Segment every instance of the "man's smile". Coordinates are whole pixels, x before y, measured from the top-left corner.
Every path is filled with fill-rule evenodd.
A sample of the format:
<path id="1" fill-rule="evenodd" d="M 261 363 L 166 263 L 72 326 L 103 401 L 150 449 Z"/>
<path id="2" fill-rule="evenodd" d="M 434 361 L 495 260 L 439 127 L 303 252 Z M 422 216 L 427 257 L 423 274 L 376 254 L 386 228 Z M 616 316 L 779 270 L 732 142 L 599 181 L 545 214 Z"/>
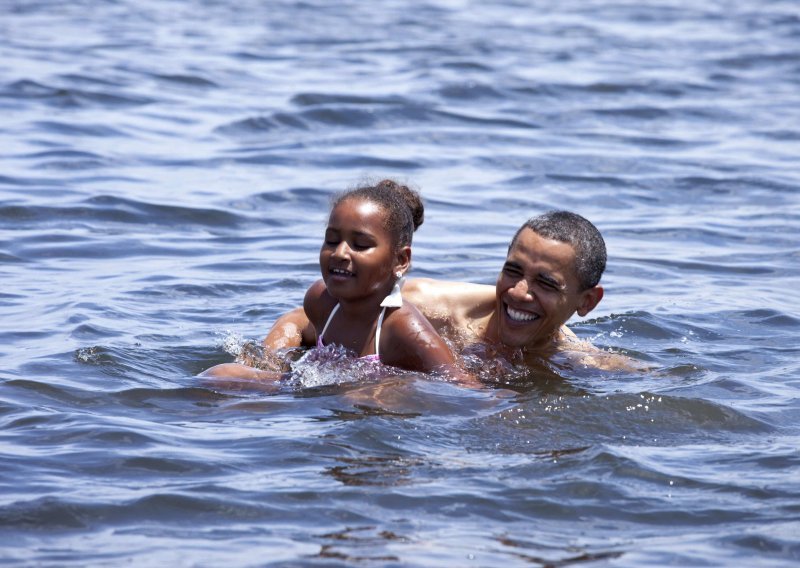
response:
<path id="1" fill-rule="evenodd" d="M 517 323 L 529 323 L 541 317 L 538 314 L 528 311 L 512 307 L 504 303 L 506 314 L 511 321 Z"/>

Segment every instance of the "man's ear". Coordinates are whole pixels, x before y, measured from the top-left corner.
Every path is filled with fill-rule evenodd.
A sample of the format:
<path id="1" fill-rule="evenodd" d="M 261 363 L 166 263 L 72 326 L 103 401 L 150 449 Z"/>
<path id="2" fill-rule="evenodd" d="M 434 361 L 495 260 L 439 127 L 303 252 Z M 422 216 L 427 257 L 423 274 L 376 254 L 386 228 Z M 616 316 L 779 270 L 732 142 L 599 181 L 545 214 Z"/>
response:
<path id="1" fill-rule="evenodd" d="M 576 311 L 580 317 L 584 317 L 596 307 L 603 297 L 604 293 L 603 287 L 598 285 L 581 293 L 581 297 Z"/>
<path id="2" fill-rule="evenodd" d="M 411 261 L 411 246 L 404 246 L 399 249 L 396 256 L 394 271 L 404 274 L 409 270 Z"/>

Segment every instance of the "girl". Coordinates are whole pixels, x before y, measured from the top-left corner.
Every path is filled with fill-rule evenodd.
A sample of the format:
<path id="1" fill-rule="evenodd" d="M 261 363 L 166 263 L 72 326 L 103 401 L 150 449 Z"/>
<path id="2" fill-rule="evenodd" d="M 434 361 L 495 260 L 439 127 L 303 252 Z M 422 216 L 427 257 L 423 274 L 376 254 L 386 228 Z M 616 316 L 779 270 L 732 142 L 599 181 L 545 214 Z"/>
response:
<path id="1" fill-rule="evenodd" d="M 361 357 L 403 369 L 424 372 L 453 369 L 454 358 L 450 350 L 425 317 L 411 304 L 403 301 L 400 292 L 401 280 L 410 267 L 412 234 L 423 221 L 424 209 L 417 193 L 390 180 L 384 180 L 373 186 L 364 186 L 341 194 L 334 200 L 320 253 L 321 278 L 309 288 L 304 298 L 303 307 L 281 317 L 263 343 L 268 352 L 292 346 L 321 347 L 332 344 L 341 345 Z M 203 376 L 247 379 L 278 380 L 280 372 L 261 370 L 236 363 L 218 365 L 204 372 Z"/>

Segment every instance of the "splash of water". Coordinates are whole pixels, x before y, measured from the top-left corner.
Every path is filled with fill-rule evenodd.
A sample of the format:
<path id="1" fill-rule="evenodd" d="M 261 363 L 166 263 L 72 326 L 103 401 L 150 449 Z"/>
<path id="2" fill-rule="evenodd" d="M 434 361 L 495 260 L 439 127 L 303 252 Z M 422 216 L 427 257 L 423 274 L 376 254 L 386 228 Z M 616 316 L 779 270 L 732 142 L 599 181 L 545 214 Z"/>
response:
<path id="1" fill-rule="evenodd" d="M 90 347 L 83 347 L 76 350 L 74 355 L 76 361 L 88 364 L 97 364 L 102 362 L 102 358 L 105 352 L 100 346 L 92 346 Z"/>
<path id="2" fill-rule="evenodd" d="M 218 338 L 217 345 L 223 349 L 227 353 L 235 357 L 239 356 L 242 352 L 242 348 L 247 341 L 241 334 L 230 330 L 226 330 L 223 332 L 217 332 L 216 334 Z"/>
<path id="3" fill-rule="evenodd" d="M 528 375 L 530 370 L 521 359 L 521 352 L 516 352 L 509 354 L 503 354 L 484 343 L 478 342 L 470 345 L 463 349 L 459 355 L 460 362 L 464 369 L 472 374 L 485 384 L 504 384 L 508 385 L 525 379 Z"/>
<path id="4" fill-rule="evenodd" d="M 376 376 L 376 372 L 380 365 L 370 360 L 361 359 L 353 352 L 340 345 L 331 344 L 323 347 L 310 349 L 299 359 L 293 363 L 290 382 L 296 386 L 303 388 L 309 388 L 369 380 Z"/>
<path id="5" fill-rule="evenodd" d="M 262 344 L 254 341 L 246 341 L 241 346 L 239 354 L 236 357 L 235 362 L 262 370 L 278 371 L 283 372 L 290 370 L 294 360 L 305 353 L 305 349 L 300 347 L 293 347 L 281 349 L 274 351 L 266 350 Z"/>

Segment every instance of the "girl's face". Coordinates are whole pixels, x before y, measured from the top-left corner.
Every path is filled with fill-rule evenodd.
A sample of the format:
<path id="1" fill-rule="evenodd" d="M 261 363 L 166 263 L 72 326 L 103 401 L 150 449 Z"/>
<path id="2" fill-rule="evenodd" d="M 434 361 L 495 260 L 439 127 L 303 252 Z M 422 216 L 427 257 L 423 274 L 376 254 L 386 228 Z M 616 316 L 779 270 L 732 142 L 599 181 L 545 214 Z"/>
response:
<path id="1" fill-rule="evenodd" d="M 323 279 L 330 294 L 340 300 L 359 300 L 374 299 L 378 304 L 391 292 L 395 279 L 395 271 L 405 272 L 410 262 L 410 247 L 402 247 L 399 251 L 394 248 L 391 235 L 385 228 L 386 211 L 380 206 L 370 201 L 351 197 L 339 203 L 331 212 L 320 252 L 320 266 Z"/>

